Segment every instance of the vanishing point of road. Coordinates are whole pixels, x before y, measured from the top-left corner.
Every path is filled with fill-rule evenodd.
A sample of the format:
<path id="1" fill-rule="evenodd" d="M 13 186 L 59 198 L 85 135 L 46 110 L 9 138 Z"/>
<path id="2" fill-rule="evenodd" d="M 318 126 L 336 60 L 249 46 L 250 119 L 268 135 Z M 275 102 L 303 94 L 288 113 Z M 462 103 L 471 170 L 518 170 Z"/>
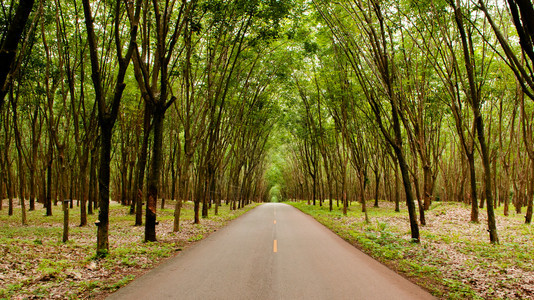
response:
<path id="1" fill-rule="evenodd" d="M 229 225 L 162 264 L 111 295 L 108 299 L 250 299 L 385 299 L 390 300 L 411 299 L 434 299 L 430 294 L 355 248 L 337 236 L 315 220 L 289 205 L 272 203 L 261 205 L 228 224 Z"/>

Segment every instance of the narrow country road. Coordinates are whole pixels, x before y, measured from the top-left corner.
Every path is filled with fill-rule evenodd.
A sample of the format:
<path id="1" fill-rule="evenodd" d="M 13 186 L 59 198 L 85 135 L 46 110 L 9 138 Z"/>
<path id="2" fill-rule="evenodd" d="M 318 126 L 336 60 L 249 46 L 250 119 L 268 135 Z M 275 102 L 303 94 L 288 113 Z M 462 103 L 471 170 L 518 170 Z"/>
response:
<path id="1" fill-rule="evenodd" d="M 188 249 L 111 295 L 108 299 L 301 299 L 385 299 L 389 300 L 410 299 L 433 299 L 430 294 L 361 252 L 337 236 L 312 218 L 287 204 L 264 204 L 254 209 L 232 222 L 228 226 Z"/>

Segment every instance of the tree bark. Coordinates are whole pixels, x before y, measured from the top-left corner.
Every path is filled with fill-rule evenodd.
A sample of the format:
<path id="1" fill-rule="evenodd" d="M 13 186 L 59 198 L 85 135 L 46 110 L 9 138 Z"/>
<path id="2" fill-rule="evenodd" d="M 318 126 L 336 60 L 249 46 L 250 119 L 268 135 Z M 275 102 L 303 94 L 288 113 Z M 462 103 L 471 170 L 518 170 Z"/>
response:
<path id="1" fill-rule="evenodd" d="M 0 113 L 2 110 L 5 96 L 9 90 L 9 81 L 8 76 L 13 72 L 14 64 L 16 59 L 18 46 L 23 34 L 24 29 L 34 4 L 34 0 L 20 0 L 13 18 L 10 23 L 6 33 L 5 38 L 0 48 L 0 61 L 2 62 L 0 65 Z"/>
<path id="2" fill-rule="evenodd" d="M 46 216 L 52 216 L 52 173 L 53 155 L 54 151 L 53 150 L 53 146 L 51 141 L 49 138 L 49 144 L 47 158 L 47 171 L 46 192 L 46 198 L 45 202 L 46 210 Z"/>
<path id="3" fill-rule="evenodd" d="M 99 165 L 98 179 L 99 193 L 99 209 L 97 225 L 97 256 L 102 257 L 106 256 L 109 252 L 109 198 L 110 168 L 112 139 L 112 124 L 107 120 L 101 120 L 101 141 Z"/>
<path id="4" fill-rule="evenodd" d="M 525 217 L 525 223 L 527 224 L 531 224 L 532 220 L 533 212 L 533 207 L 534 187 L 534 164 L 531 164 L 531 178 L 529 181 L 528 193 L 527 198 L 527 211 Z"/>
<path id="5" fill-rule="evenodd" d="M 399 178 L 398 163 L 396 162 L 394 162 L 395 166 L 395 212 L 400 212 L 400 185 Z"/>
<path id="6" fill-rule="evenodd" d="M 136 192 L 135 199 L 135 226 L 139 226 L 143 225 L 142 219 L 143 215 L 143 192 L 145 173 L 146 165 L 147 161 L 148 149 L 149 137 L 151 129 L 151 118 L 150 105 L 146 102 L 144 108 L 143 134 L 143 138 L 140 152 L 137 163 L 137 167 L 135 185 Z"/>
<path id="7" fill-rule="evenodd" d="M 479 223 L 478 214 L 479 216 L 478 207 L 476 179 L 475 169 L 474 154 L 473 152 L 467 154 L 467 156 L 470 178 L 470 188 L 471 216 L 471 222 L 475 223 Z"/>
<path id="8" fill-rule="evenodd" d="M 148 189 L 146 201 L 147 202 L 145 220 L 145 241 L 156 241 L 156 213 L 158 194 L 159 182 L 162 157 L 163 122 L 164 114 L 164 108 L 160 107 L 156 107 L 153 114 L 154 140 L 152 147 L 151 167 L 147 182 L 148 186 L 147 189 Z"/>

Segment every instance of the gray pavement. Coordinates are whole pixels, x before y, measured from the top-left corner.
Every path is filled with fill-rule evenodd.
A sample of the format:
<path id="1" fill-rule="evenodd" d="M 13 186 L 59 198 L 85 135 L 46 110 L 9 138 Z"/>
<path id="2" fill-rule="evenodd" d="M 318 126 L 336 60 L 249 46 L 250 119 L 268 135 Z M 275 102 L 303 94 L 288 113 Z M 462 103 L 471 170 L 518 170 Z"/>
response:
<path id="1" fill-rule="evenodd" d="M 289 205 L 272 203 L 261 205 L 233 221 L 229 225 L 162 264 L 111 295 L 107 299 L 369 299 L 434 299 L 430 294 L 355 248 L 337 236 L 318 222 Z"/>

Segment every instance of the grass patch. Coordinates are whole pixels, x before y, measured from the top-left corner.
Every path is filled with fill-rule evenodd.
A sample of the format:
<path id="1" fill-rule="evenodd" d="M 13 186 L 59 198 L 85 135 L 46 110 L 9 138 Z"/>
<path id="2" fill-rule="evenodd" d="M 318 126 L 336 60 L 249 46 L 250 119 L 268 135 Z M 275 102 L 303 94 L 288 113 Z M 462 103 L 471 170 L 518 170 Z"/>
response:
<path id="1" fill-rule="evenodd" d="M 121 279 L 111 284 L 104 287 L 104 289 L 111 291 L 114 291 L 127 284 L 135 278 L 135 276 L 131 274 L 127 275 Z"/>

